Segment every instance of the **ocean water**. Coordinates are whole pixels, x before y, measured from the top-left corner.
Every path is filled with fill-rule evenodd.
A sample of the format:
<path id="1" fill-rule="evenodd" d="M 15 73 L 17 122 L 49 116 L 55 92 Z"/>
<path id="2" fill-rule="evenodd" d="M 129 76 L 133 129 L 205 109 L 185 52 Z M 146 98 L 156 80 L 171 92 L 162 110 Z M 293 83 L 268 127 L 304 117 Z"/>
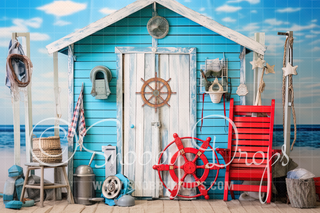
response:
<path id="1" fill-rule="evenodd" d="M 320 125 L 297 125 L 297 137 L 296 142 L 294 146 L 297 147 L 305 147 L 320 148 Z M 283 144 L 284 137 L 283 136 L 283 126 L 281 125 L 275 125 L 274 128 L 273 146 L 276 147 L 282 146 Z M 291 140 L 290 140 L 292 144 L 292 142 L 294 138 L 294 128 L 292 124 L 291 129 L 291 136 L 290 134 Z"/>
<path id="2" fill-rule="evenodd" d="M 13 149 L 14 147 L 14 136 L 13 125 L 0 125 L 0 149 Z M 47 137 L 54 136 L 54 130 L 52 126 L 46 125 L 39 125 L 34 129 L 33 134 L 37 137 Z M 66 147 L 67 143 L 67 136 L 68 126 L 64 125 L 66 126 L 60 126 L 60 133 L 59 131 L 61 145 Z M 24 125 L 21 125 L 20 130 L 20 132 L 21 150 L 25 151 L 25 129 Z"/>
<path id="3" fill-rule="evenodd" d="M 305 147 L 320 148 L 320 125 L 297 125 L 297 140 L 295 144 L 296 147 Z M 0 149 L 13 149 L 14 143 L 13 125 L 0 125 Z M 276 147 L 283 145 L 283 129 L 282 125 L 274 125 L 274 135 L 273 146 Z M 53 126 L 41 125 L 43 126 L 37 126 L 34 130 L 34 134 L 38 137 L 42 136 L 43 137 L 48 137 L 54 135 L 54 130 L 52 129 L 46 130 Z M 62 146 L 67 145 L 67 126 L 61 126 L 63 130 L 60 130 L 60 138 Z M 23 125 L 20 129 L 21 133 L 21 150 L 25 149 L 25 130 Z M 291 128 L 291 142 L 294 137 L 293 125 Z"/>

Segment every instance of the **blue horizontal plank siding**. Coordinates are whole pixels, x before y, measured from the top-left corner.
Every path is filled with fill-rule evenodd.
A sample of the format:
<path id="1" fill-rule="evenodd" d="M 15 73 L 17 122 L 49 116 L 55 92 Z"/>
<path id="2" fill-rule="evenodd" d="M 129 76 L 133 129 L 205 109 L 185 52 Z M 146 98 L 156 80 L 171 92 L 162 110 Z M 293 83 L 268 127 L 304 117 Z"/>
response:
<path id="1" fill-rule="evenodd" d="M 149 6 L 108 27 L 101 30 L 75 43 L 74 49 L 77 59 L 74 64 L 74 101 L 77 102 L 82 83 L 85 83 L 84 92 L 84 105 L 87 129 L 93 125 L 95 126 L 88 130 L 87 135 L 84 139 L 84 146 L 99 153 L 96 156 L 92 164 L 93 169 L 96 175 L 96 180 L 102 183 L 105 178 L 105 172 L 104 167 L 96 168 L 96 166 L 103 165 L 105 160 L 101 150 L 101 146 L 111 145 L 116 146 L 117 142 L 117 126 L 115 122 L 107 119 L 115 119 L 117 116 L 116 100 L 117 96 L 122 94 L 116 94 L 117 78 L 118 77 L 115 47 L 152 47 L 152 38 L 149 34 L 146 27 L 147 23 L 152 16 L 152 7 Z M 202 98 L 200 84 L 200 67 L 208 59 L 222 58 L 224 54 L 228 61 L 229 76 L 232 86 L 232 96 L 235 100 L 235 104 L 239 104 L 239 98 L 235 93 L 240 81 L 240 62 L 239 58 L 240 46 L 232 41 L 176 13 L 163 7 L 158 5 L 157 10 L 159 15 L 165 17 L 168 21 L 170 26 L 169 33 L 165 38 L 158 40 L 158 47 L 181 47 L 188 48 L 195 47 L 197 51 L 197 119 L 201 119 L 202 109 Z M 197 137 L 204 140 L 208 137 L 214 138 L 215 142 L 215 147 L 226 148 L 228 135 L 225 121 L 221 118 L 211 117 L 204 120 L 202 131 L 200 131 L 200 122 L 196 124 Z M 91 69 L 99 65 L 107 66 L 111 71 L 113 78 L 109 84 L 111 92 L 111 94 L 107 100 L 98 100 L 90 95 L 92 84 L 89 77 Z M 213 104 L 210 99 L 209 95 L 205 95 L 203 116 L 218 115 L 224 115 L 224 105 L 222 100 L 219 104 Z M 223 199 L 223 188 L 225 171 L 222 168 L 218 177 L 218 181 L 209 192 L 210 198 L 217 199 Z M 74 169 L 80 165 L 87 164 L 91 158 L 91 153 L 84 151 L 77 151 L 74 157 Z M 207 188 L 214 179 L 215 171 L 210 171 L 206 184 Z M 210 163 L 212 160 L 212 152 L 204 152 Z M 226 102 L 226 114 L 228 117 L 229 102 Z M 220 163 L 224 163 L 222 157 L 218 155 Z M 100 196 L 101 190 L 96 190 L 97 196 Z M 98 123 L 101 119 L 106 119 L 104 122 Z"/>

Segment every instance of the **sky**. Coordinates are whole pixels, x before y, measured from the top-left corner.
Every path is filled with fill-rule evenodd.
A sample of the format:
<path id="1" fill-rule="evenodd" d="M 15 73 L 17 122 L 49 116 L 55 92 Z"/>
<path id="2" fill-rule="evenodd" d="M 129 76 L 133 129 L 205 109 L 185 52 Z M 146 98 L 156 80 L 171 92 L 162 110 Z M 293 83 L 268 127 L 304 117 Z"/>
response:
<path id="1" fill-rule="evenodd" d="M 294 77 L 295 101 L 298 124 L 320 124 L 320 74 L 319 70 L 320 62 L 320 0 L 181 0 L 177 0 L 182 4 L 213 19 L 218 22 L 249 37 L 253 37 L 255 32 L 265 32 L 267 51 L 265 57 L 266 61 L 271 65 L 275 64 L 276 74 L 265 75 L 266 88 L 263 94 L 263 104 L 268 104 L 272 98 L 276 98 L 277 115 L 281 115 L 281 92 L 283 47 L 285 38 L 277 35 L 278 31 L 294 30 L 294 65 L 298 65 L 298 75 Z M 119 0 L 115 1 L 101 0 L 79 0 L 63 1 L 41 0 L 0 0 L 0 80 L 0 102 L 0 124 L 13 124 L 11 100 L 9 89 L 4 85 L 5 79 L 5 65 L 9 40 L 12 32 L 30 32 L 31 40 L 31 57 L 34 67 L 32 89 L 33 118 L 34 124 L 45 118 L 55 116 L 53 85 L 53 67 L 52 56 L 47 54 L 45 46 L 135 1 L 133 0 Z M 59 81 L 61 89 L 61 98 L 63 118 L 67 120 L 67 58 L 59 54 Z M 249 62 L 253 59 L 251 53 L 247 57 L 247 75 L 250 75 L 251 69 Z M 276 116 L 276 124 L 282 124 L 282 116 Z M 24 123 L 23 110 L 21 108 L 21 123 Z M 247 103 L 252 105 L 250 96 L 248 94 Z M 21 103 L 23 108 L 23 97 Z"/>

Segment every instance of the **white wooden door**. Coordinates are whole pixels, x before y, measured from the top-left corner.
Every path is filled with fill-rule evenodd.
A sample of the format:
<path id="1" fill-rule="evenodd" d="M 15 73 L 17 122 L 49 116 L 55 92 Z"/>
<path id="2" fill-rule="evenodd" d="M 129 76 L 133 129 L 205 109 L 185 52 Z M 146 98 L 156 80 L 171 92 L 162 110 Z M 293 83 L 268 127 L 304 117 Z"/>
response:
<path id="1" fill-rule="evenodd" d="M 190 105 L 190 54 L 171 54 L 133 53 L 131 54 L 124 54 L 124 71 L 123 75 L 124 81 L 124 116 L 123 124 L 124 144 L 123 148 L 124 160 L 124 175 L 135 181 L 135 196 L 144 197 L 158 197 L 164 194 L 160 183 L 157 172 L 151 168 L 157 163 L 159 154 L 164 147 L 169 143 L 173 141 L 173 133 L 178 133 L 180 137 L 187 136 L 191 136 Z M 177 93 L 171 95 L 168 105 L 158 108 L 157 113 L 155 109 L 147 105 L 142 106 L 144 103 L 140 94 L 135 94 L 140 91 L 144 82 L 141 79 L 147 80 L 155 77 L 155 71 L 160 78 L 167 80 L 170 78 L 169 84 L 172 91 Z M 174 185 L 167 172 L 163 172 L 164 180 L 172 190 Z M 169 150 L 166 163 L 177 150 L 174 144 Z M 189 141 L 184 141 L 186 147 L 191 145 Z M 149 101 L 154 102 L 156 98 L 153 98 Z M 156 86 L 151 82 L 151 88 Z M 152 96 L 150 94 L 147 98 Z"/>

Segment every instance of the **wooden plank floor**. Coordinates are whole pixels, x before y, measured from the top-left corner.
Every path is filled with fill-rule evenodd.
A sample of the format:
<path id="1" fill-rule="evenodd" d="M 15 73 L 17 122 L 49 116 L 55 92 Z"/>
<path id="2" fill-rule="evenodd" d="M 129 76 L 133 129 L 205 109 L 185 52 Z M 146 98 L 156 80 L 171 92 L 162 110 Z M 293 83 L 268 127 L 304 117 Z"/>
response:
<path id="1" fill-rule="evenodd" d="M 316 212 L 320 213 L 320 203 L 318 202 L 317 208 L 307 209 L 303 209 L 293 208 L 289 205 L 281 203 L 261 204 L 257 201 L 251 202 L 247 201 L 243 202 L 236 200 L 225 202 L 221 200 L 203 200 L 181 201 L 159 200 L 148 201 L 144 200 L 136 200 L 136 205 L 132 207 L 111 207 L 101 202 L 95 205 L 87 206 L 76 204 L 68 204 L 67 200 L 52 202 L 54 201 L 46 201 L 43 208 L 40 208 L 38 203 L 36 206 L 27 208 L 28 207 L 23 208 L 20 210 L 14 210 L 6 209 L 1 199 L 0 204 L 0 213 L 11 213 L 15 212 L 24 213 L 121 213 L 163 213 L 161 212 L 170 213 L 246 213 L 298 213 L 303 212 L 316 213 Z"/>

